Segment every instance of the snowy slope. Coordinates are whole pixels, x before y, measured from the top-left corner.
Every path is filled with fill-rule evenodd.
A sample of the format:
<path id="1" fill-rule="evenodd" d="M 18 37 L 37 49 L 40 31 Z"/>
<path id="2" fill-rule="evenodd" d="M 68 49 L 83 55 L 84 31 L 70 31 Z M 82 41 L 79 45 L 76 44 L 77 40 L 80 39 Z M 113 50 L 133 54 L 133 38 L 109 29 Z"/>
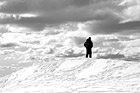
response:
<path id="1" fill-rule="evenodd" d="M 81 58 L 77 59 L 63 59 L 47 61 L 43 63 L 37 64 L 30 67 L 25 68 L 14 73 L 1 79 L 0 82 L 0 93 L 140 93 L 140 63 L 138 62 L 126 61 L 121 60 L 101 59 L 88 59 Z"/>

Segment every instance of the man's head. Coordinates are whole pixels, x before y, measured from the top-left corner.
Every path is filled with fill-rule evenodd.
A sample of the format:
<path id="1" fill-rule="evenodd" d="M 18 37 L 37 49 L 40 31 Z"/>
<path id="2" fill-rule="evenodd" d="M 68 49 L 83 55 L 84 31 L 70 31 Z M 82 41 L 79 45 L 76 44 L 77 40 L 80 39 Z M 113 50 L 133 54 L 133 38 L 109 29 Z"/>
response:
<path id="1" fill-rule="evenodd" d="M 91 40 L 91 37 L 87 38 L 90 40 Z"/>

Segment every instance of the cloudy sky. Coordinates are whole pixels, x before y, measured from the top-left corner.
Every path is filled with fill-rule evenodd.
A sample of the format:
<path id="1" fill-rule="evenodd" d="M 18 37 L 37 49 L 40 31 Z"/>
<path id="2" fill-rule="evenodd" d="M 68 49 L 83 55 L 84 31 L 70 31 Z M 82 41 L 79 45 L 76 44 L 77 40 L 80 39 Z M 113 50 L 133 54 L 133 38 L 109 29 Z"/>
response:
<path id="1" fill-rule="evenodd" d="M 133 59 L 137 60 L 140 53 L 140 21 L 140 0 L 0 0 L 0 74 L 0 78 L 1 77 L 19 69 L 29 66 L 35 63 L 43 62 L 49 58 L 59 58 L 84 57 L 85 51 L 83 44 L 88 37 L 91 36 L 94 43 L 94 47 L 93 51 L 94 56 L 100 58 L 120 58 L 127 57 L 131 60 L 133 55 Z"/>

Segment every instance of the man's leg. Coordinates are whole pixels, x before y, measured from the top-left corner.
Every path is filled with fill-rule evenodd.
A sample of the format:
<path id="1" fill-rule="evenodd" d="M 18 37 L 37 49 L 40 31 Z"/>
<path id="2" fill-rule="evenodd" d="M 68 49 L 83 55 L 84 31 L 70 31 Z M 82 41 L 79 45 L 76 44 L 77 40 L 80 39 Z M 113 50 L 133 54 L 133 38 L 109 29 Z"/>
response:
<path id="1" fill-rule="evenodd" d="M 86 58 L 88 58 L 88 49 L 86 49 Z"/>
<path id="2" fill-rule="evenodd" d="M 90 57 L 90 49 L 87 49 L 87 58 Z"/>
<path id="3" fill-rule="evenodd" d="M 89 53 L 89 57 L 92 58 L 92 49 L 90 49 Z"/>
<path id="4" fill-rule="evenodd" d="M 86 55 L 86 58 L 88 58 L 88 52 Z"/>
<path id="5" fill-rule="evenodd" d="M 91 54 L 90 52 L 89 57 L 92 58 L 92 53 Z"/>

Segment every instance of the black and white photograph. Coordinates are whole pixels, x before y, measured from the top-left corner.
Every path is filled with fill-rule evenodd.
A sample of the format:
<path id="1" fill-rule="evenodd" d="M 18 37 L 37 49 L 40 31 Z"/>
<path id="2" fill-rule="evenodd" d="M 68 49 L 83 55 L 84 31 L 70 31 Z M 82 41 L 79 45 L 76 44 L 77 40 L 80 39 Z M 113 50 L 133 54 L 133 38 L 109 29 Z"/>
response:
<path id="1" fill-rule="evenodd" d="M 0 93 L 140 93 L 140 0 L 0 0 Z"/>

